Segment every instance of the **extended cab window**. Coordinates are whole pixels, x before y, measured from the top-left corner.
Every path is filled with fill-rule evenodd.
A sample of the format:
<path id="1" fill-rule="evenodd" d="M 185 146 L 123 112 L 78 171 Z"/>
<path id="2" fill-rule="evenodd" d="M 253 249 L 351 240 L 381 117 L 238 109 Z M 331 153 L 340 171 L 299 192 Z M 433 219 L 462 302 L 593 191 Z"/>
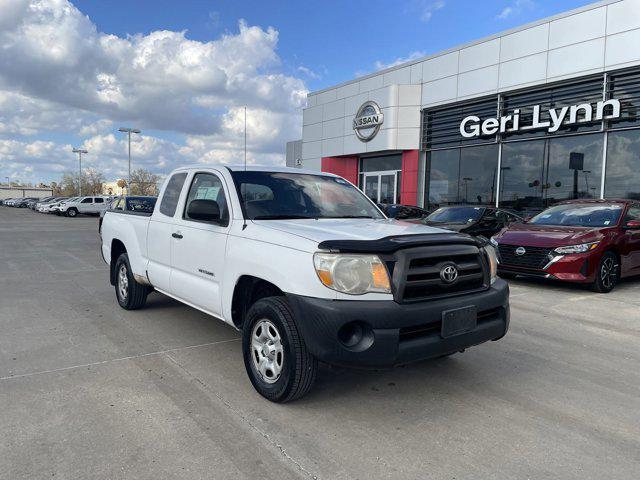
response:
<path id="1" fill-rule="evenodd" d="M 189 212 L 189 207 L 194 200 L 208 200 L 216 202 L 220 212 L 220 217 L 219 221 L 210 221 L 223 226 L 228 226 L 229 216 L 228 209 L 225 195 L 221 180 L 216 175 L 207 173 L 197 173 L 194 177 L 188 195 L 185 207 L 184 218 L 188 220 L 195 220 L 202 221 L 190 217 Z"/>
<path id="2" fill-rule="evenodd" d="M 175 173 L 170 179 L 165 190 L 160 206 L 160 212 L 164 215 L 171 217 L 173 217 L 175 213 L 183 185 L 186 179 L 187 173 Z"/>
<path id="3" fill-rule="evenodd" d="M 104 198 L 98 197 L 95 198 L 95 203 L 104 203 Z"/>

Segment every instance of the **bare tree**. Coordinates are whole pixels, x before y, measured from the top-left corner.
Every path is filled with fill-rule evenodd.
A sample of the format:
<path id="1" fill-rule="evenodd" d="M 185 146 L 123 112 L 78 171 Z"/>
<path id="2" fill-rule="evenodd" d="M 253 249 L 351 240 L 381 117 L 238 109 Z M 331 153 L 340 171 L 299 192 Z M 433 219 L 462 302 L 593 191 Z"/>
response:
<path id="1" fill-rule="evenodd" d="M 93 169 L 88 169 L 83 171 L 82 180 L 82 192 L 86 195 L 98 195 L 102 194 L 102 188 L 104 181 L 104 174 Z M 70 197 L 79 195 L 78 180 L 77 176 L 70 173 L 64 173 L 59 183 L 53 186 L 55 182 L 52 182 L 52 188 L 54 189 L 54 193 Z"/>
<path id="2" fill-rule="evenodd" d="M 159 176 L 144 169 L 136 169 L 131 174 L 131 178 L 130 193 L 134 195 L 157 195 L 158 191 L 157 188 L 157 184 L 159 180 Z"/>
<path id="3" fill-rule="evenodd" d="M 102 194 L 104 179 L 104 175 L 96 170 L 92 169 L 88 169 L 83 172 L 82 185 L 82 191 L 90 195 L 98 195 Z"/>

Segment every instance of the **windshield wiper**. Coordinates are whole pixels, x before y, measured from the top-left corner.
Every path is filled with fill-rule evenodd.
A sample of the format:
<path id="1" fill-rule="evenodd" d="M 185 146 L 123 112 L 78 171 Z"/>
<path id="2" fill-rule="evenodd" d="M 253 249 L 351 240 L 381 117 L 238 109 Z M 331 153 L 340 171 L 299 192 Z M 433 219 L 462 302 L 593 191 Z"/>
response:
<path id="1" fill-rule="evenodd" d="M 310 216 L 296 215 L 287 215 L 281 214 L 279 215 L 261 215 L 253 217 L 252 220 L 276 220 L 297 219 L 316 219 L 317 217 Z"/>

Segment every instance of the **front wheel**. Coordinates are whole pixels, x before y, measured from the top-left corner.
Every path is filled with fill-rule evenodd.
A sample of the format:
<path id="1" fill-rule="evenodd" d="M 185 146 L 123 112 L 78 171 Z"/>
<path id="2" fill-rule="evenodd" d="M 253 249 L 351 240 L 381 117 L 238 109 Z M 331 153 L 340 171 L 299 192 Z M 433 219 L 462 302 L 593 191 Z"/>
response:
<path id="1" fill-rule="evenodd" d="M 133 310 L 141 308 L 145 305 L 149 289 L 146 285 L 141 284 L 136 281 L 133 276 L 127 254 L 123 252 L 118 259 L 115 265 L 115 289 L 118 302 L 121 307 L 127 310 Z"/>
<path id="2" fill-rule="evenodd" d="M 67 210 L 66 215 L 69 217 L 73 217 L 77 216 L 78 212 L 75 208 L 71 208 Z"/>
<path id="3" fill-rule="evenodd" d="M 298 330 L 293 313 L 285 297 L 267 297 L 256 302 L 248 311 L 243 330 L 243 352 L 245 367 L 252 384 L 259 394 L 273 402 L 282 403 L 300 398 L 310 391 L 316 379 L 318 362 L 309 352 Z"/>
<path id="4" fill-rule="evenodd" d="M 612 252 L 609 251 L 604 253 L 601 259 L 596 272 L 596 278 L 593 285 L 593 290 L 599 293 L 608 293 L 612 291 L 616 285 L 619 279 L 619 264 L 617 256 Z"/>

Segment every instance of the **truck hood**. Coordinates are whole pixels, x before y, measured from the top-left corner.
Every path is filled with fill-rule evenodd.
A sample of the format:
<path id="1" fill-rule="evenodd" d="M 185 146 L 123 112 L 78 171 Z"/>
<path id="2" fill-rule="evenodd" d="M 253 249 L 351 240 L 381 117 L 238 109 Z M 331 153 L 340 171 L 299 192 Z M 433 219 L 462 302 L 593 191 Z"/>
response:
<path id="1" fill-rule="evenodd" d="M 426 234 L 441 233 L 447 233 L 447 231 L 437 228 L 390 219 L 317 219 L 299 219 L 294 220 L 270 220 L 252 221 L 262 227 L 275 230 L 319 243 L 329 240 L 376 240 L 391 236 Z"/>
<path id="2" fill-rule="evenodd" d="M 513 245 L 528 246 L 551 247 L 557 247 L 590 242 L 599 240 L 604 236 L 601 228 L 559 226 L 524 224 L 513 224 L 501 232 L 496 238 L 498 242 Z"/>

